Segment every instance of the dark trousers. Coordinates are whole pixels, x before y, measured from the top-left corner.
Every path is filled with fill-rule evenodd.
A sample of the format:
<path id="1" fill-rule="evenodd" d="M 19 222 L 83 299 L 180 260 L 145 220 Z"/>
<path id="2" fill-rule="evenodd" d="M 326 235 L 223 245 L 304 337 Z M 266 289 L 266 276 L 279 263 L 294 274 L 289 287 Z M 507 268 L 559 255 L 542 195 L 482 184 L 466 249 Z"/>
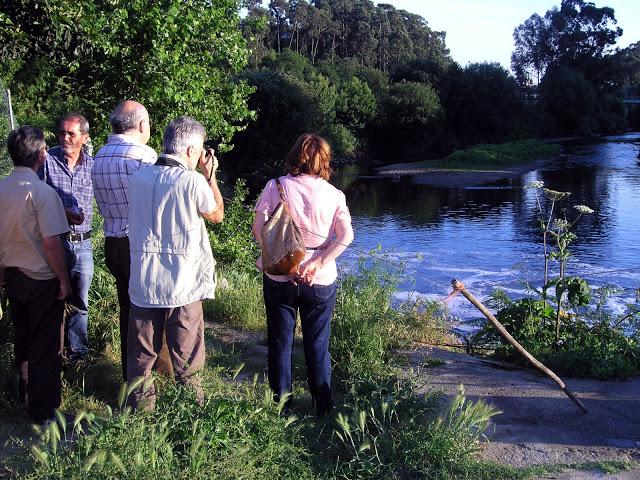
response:
<path id="1" fill-rule="evenodd" d="M 116 281 L 117 294 L 120 311 L 119 318 L 122 374 L 125 382 L 127 378 L 127 344 L 130 304 L 130 299 L 128 291 L 130 275 L 130 249 L 128 237 L 117 238 L 115 237 L 105 237 L 105 262 L 110 272 L 114 277 Z M 159 353 L 154 367 L 157 372 L 173 377 L 173 370 L 165 338 L 163 340 L 163 348 Z"/>
<path id="2" fill-rule="evenodd" d="M 309 387 L 317 413 L 321 415 L 332 407 L 331 382 L 331 364 L 329 350 L 329 343 L 331 319 L 335 304 L 336 284 L 307 286 L 302 284 L 294 285 L 290 282 L 277 282 L 263 275 L 263 290 L 266 309 L 268 336 L 268 374 L 270 386 L 274 393 L 274 399 L 278 399 L 292 390 L 292 349 L 298 310 L 300 314 L 304 353 Z"/>
<path id="3" fill-rule="evenodd" d="M 34 421 L 41 422 L 54 416 L 54 410 L 60 406 L 61 398 L 61 376 L 64 302 L 56 298 L 59 291 L 59 283 L 57 279 L 45 280 L 35 280 L 22 273 L 16 268 L 6 268 L 4 278 L 14 330 L 14 349 L 15 365 L 19 373 L 19 395 L 21 403 L 27 406 L 27 411 Z"/>

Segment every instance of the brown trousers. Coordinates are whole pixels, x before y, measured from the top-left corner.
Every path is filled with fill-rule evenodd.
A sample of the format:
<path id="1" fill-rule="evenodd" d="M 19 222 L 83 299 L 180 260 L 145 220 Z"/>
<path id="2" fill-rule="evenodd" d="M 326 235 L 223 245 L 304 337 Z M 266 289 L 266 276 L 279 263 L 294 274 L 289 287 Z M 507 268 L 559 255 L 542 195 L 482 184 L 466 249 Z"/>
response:
<path id="1" fill-rule="evenodd" d="M 130 298 L 128 293 L 128 289 L 130 274 L 130 250 L 128 237 L 117 238 L 115 237 L 105 237 L 105 262 L 110 272 L 114 277 L 116 281 L 117 294 L 120 311 L 119 319 L 121 351 L 121 361 L 123 378 L 126 382 L 127 376 L 127 342 L 130 307 Z M 163 374 L 169 377 L 173 377 L 173 369 L 164 335 L 162 348 L 158 355 L 154 368 L 157 373 Z"/>
<path id="2" fill-rule="evenodd" d="M 150 378 L 152 368 L 162 347 L 162 337 L 164 331 L 173 369 L 175 379 L 178 383 L 194 387 L 199 398 L 203 398 L 201 380 L 198 371 L 203 365 L 205 360 L 204 321 L 202 302 L 198 301 L 184 306 L 173 308 L 155 308 L 139 307 L 131 303 L 128 336 L 127 380 L 129 384 L 139 377 Z M 155 387 L 152 382 L 145 382 L 132 391 L 127 403 L 136 408 L 151 409 L 155 407 Z"/>

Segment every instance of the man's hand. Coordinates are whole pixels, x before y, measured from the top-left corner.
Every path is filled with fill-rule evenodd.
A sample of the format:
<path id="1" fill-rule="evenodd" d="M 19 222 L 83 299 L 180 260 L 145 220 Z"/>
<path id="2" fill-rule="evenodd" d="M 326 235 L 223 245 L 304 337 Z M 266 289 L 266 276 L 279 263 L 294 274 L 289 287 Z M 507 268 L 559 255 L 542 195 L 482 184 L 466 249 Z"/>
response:
<path id="1" fill-rule="evenodd" d="M 213 148 L 203 149 L 203 150 L 199 160 L 199 165 L 202 172 L 206 179 L 209 180 L 216 172 L 218 168 L 219 164 L 217 157 L 215 155 Z"/>
<path id="2" fill-rule="evenodd" d="M 65 214 L 66 214 L 69 225 L 79 225 L 83 223 L 85 218 L 84 212 L 81 211 L 78 213 L 69 208 L 65 208 Z"/>
<path id="3" fill-rule="evenodd" d="M 58 300 L 63 300 L 71 296 L 72 290 L 71 286 L 69 282 L 61 282 L 60 285 L 60 290 L 58 295 L 57 296 Z"/>

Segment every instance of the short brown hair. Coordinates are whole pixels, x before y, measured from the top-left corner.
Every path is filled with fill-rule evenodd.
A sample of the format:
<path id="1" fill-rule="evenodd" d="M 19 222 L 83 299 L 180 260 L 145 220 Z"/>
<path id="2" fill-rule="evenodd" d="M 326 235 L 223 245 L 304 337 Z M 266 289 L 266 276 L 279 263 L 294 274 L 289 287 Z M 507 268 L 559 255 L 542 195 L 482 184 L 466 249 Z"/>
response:
<path id="1" fill-rule="evenodd" d="M 89 134 L 89 123 L 87 119 L 83 116 L 77 113 L 68 113 L 59 121 L 59 126 L 61 126 L 62 122 L 66 121 L 79 122 L 79 129 L 82 134 Z"/>
<path id="2" fill-rule="evenodd" d="M 305 133 L 299 137 L 294 145 L 286 157 L 286 170 L 290 175 L 295 176 L 302 174 L 309 174 L 318 176 L 327 181 L 333 171 L 330 166 L 331 154 L 331 148 L 325 139 L 313 134 Z"/>

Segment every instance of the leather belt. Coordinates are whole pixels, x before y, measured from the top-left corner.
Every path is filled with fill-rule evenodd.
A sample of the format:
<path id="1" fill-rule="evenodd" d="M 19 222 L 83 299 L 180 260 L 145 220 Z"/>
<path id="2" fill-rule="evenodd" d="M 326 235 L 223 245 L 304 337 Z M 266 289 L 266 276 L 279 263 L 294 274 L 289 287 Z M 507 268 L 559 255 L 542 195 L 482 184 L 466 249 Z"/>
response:
<path id="1" fill-rule="evenodd" d="M 86 231 L 88 232 L 78 233 L 68 233 L 63 235 L 63 238 L 68 241 L 72 243 L 77 243 L 85 240 L 91 238 L 91 231 Z"/>

